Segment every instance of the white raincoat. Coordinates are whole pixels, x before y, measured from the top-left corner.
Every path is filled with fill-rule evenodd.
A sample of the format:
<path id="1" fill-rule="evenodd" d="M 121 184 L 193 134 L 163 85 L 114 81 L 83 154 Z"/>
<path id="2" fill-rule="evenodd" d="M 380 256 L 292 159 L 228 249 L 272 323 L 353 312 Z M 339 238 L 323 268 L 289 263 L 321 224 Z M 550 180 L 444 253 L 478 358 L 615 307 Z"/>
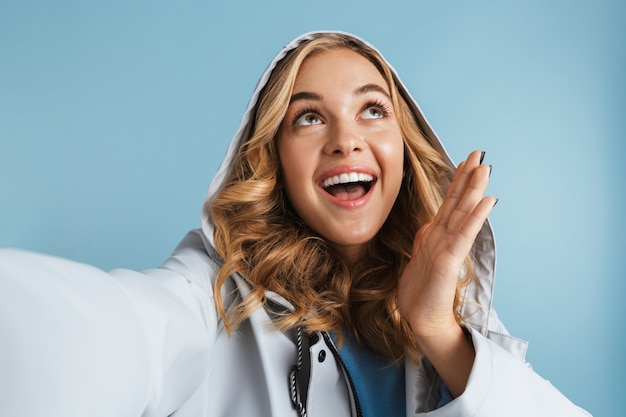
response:
<path id="1" fill-rule="evenodd" d="M 161 267 L 144 271 L 116 270 L 105 272 L 84 264 L 13 249 L 0 249 L 0 416 L 90 416 L 94 417 L 157 416 L 197 417 L 210 416 L 297 416 L 300 398 L 309 416 L 360 416 L 359 402 L 330 338 L 323 334 L 304 336 L 300 352 L 297 332 L 281 333 L 271 328 L 272 315 L 260 307 L 228 338 L 214 304 L 213 283 L 221 261 L 212 244 L 212 225 L 204 218 L 201 230 L 191 230 Z M 406 361 L 406 415 L 512 417 L 588 416 L 524 363 L 526 343 L 509 335 L 491 308 L 495 263 L 495 245 L 488 222 L 478 236 L 476 247 L 478 281 L 467 289 L 466 297 L 477 303 L 468 303 L 464 313 L 470 315 L 469 323 L 476 356 L 465 393 L 437 410 L 441 380 L 426 359 L 419 366 Z M 208 199 L 219 189 L 236 149 L 249 133 L 249 119 L 260 92 L 276 63 L 290 50 L 313 34 L 306 34 L 286 45 L 263 75 L 217 175 L 210 185 Z M 399 84 L 428 140 L 449 160 L 444 149 L 406 89 Z M 227 303 L 250 292 L 246 279 L 234 275 L 222 291 Z M 274 307 L 290 308 L 289 303 L 272 292 L 267 294 Z M 304 370 L 291 374 L 300 361 Z"/>

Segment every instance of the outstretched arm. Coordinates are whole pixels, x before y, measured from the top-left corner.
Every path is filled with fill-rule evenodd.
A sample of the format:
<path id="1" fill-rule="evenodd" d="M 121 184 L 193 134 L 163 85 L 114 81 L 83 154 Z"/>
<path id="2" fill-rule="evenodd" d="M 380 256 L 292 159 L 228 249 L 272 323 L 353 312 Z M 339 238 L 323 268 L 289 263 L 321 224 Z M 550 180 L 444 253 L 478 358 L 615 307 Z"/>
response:
<path id="1" fill-rule="evenodd" d="M 189 398 L 206 377 L 209 366 L 209 329 L 184 300 L 187 292 L 190 300 L 194 295 L 185 278 L 173 268 L 183 269 L 183 255 L 171 257 L 166 268 L 151 270 L 147 274 L 126 270 L 119 270 L 108 273 L 87 265 L 49 256 L 17 250 L 0 249 L 0 393 L 0 415 L 93 416 L 113 416 L 128 417 L 169 414 Z"/>

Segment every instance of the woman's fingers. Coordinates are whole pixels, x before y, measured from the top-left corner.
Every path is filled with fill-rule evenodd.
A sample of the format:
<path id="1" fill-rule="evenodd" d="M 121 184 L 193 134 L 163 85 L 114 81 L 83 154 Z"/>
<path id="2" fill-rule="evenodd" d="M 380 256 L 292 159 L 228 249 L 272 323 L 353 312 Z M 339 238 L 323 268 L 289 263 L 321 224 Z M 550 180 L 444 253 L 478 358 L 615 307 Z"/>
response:
<path id="1" fill-rule="evenodd" d="M 447 231 L 452 232 L 459 229 L 465 220 L 472 212 L 483 198 L 488 182 L 490 171 L 490 166 L 484 165 L 480 165 L 485 153 L 478 151 L 474 151 L 469 155 L 467 160 L 461 163 L 458 167 L 451 184 L 446 197 L 435 218 L 435 223 L 445 226 Z"/>
<path id="2" fill-rule="evenodd" d="M 475 151 L 469 154 L 467 159 L 458 165 L 444 201 L 438 212 L 435 221 L 443 221 L 445 224 L 458 203 L 462 197 L 467 183 L 470 181 L 473 170 L 480 165 L 483 157 L 483 153 L 479 151 Z"/>
<path id="3" fill-rule="evenodd" d="M 491 167 L 486 165 L 480 165 L 473 169 L 455 206 L 448 218 L 447 223 L 448 230 L 454 231 L 460 228 L 468 217 L 472 215 L 477 206 L 483 199 L 488 183 Z"/>
<path id="4" fill-rule="evenodd" d="M 484 197 L 488 183 L 491 169 L 490 165 L 481 165 L 484 157 L 484 152 L 474 151 L 458 167 L 445 199 L 433 222 L 436 226 L 441 237 L 446 236 L 449 253 L 460 257 L 466 256 L 482 226 L 489 215 L 496 201 L 493 197 Z"/>
<path id="5" fill-rule="evenodd" d="M 455 238 L 450 241 L 449 251 L 455 256 L 466 256 L 469 252 L 475 240 L 483 225 L 497 201 L 494 197 L 484 197 L 464 219 L 463 223 L 459 225 L 458 230 L 455 231 Z"/>

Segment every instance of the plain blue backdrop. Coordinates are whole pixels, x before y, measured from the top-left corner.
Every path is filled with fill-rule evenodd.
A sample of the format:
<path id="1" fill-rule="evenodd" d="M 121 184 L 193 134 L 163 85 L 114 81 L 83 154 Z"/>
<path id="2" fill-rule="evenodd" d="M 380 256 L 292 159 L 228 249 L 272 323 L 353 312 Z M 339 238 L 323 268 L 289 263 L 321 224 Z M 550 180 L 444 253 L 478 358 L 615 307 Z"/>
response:
<path id="1" fill-rule="evenodd" d="M 535 369 L 574 401 L 598 416 L 622 415 L 625 363 L 624 299 L 626 272 L 626 186 L 624 130 L 626 98 L 626 5 L 620 1 L 420 1 L 318 1 L 314 2 L 104 1 L 5 1 L 0 2 L 0 244 L 60 255 L 104 268 L 125 267 L 140 269 L 159 265 L 189 228 L 198 227 L 203 197 L 261 72 L 281 46 L 300 33 L 315 29 L 339 29 L 355 33 L 375 44 L 394 65 L 457 162 L 476 147 L 487 151 L 486 161 L 494 166 L 489 192 L 500 199 L 492 216 L 499 252 L 495 306 L 512 333 L 531 342 L 528 357 Z"/>

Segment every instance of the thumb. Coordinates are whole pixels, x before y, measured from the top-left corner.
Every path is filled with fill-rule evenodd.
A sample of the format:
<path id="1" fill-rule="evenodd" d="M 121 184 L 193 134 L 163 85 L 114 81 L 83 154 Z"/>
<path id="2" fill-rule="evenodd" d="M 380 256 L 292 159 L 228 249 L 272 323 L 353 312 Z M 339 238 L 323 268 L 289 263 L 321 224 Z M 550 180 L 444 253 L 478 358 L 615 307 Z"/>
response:
<path id="1" fill-rule="evenodd" d="M 420 228 L 416 234 L 413 242 L 412 253 L 412 257 L 416 256 L 424 236 L 428 230 L 432 225 L 432 221 L 425 223 L 421 228 L 420 226 Z"/>

